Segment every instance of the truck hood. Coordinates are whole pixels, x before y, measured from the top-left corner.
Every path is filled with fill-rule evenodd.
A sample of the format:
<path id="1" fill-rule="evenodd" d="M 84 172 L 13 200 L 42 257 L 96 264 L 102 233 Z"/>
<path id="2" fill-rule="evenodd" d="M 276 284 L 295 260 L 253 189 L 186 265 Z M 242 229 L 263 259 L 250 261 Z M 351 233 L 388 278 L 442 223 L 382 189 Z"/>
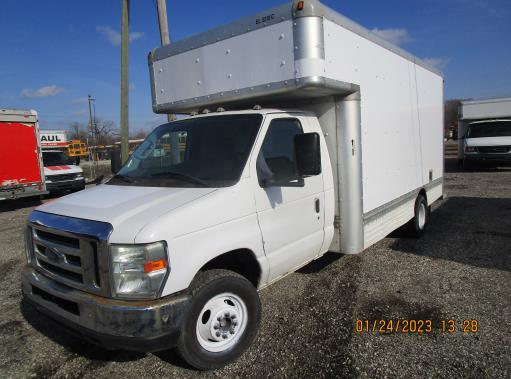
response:
<path id="1" fill-rule="evenodd" d="M 505 136 L 501 137 L 495 137 L 473 138 L 466 138 L 465 142 L 467 146 L 471 146 L 475 147 L 482 146 L 507 146 L 511 145 L 511 136 Z"/>
<path id="2" fill-rule="evenodd" d="M 75 193 L 47 203 L 37 208 L 38 211 L 78 218 L 100 221 L 110 223 L 114 229 L 109 242 L 118 243 L 132 243 L 138 231 L 151 221 L 160 216 L 215 191 L 215 188 L 184 188 L 140 187 L 108 185 L 101 185 Z"/>

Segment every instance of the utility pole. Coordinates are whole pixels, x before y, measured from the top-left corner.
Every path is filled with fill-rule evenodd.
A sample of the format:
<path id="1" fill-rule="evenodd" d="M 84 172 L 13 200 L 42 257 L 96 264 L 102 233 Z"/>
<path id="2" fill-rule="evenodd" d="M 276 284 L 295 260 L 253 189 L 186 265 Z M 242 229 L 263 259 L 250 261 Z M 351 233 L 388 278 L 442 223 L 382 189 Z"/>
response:
<path id="1" fill-rule="evenodd" d="M 122 25 L 121 48 L 121 113 L 120 117 L 121 141 L 121 159 L 122 163 L 127 161 L 129 153 L 129 132 L 128 109 L 129 101 L 128 62 L 129 32 L 129 0 L 122 0 Z"/>
<path id="2" fill-rule="evenodd" d="M 87 142 L 89 150 L 89 155 L 90 173 L 91 179 L 95 179 L 96 177 L 95 162 L 95 150 L 97 142 L 96 141 L 96 135 L 95 114 L 93 118 L 92 108 L 92 104 L 95 100 L 89 93 L 88 97 L 88 101 L 90 121 L 90 131 L 92 146 Z"/>

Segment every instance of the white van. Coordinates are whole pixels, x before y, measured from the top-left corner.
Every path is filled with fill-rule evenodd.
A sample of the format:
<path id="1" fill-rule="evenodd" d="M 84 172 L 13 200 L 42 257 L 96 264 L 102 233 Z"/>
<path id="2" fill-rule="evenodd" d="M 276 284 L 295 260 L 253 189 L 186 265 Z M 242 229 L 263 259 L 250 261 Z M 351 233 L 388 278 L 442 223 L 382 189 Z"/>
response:
<path id="1" fill-rule="evenodd" d="M 465 169 L 470 169 L 478 164 L 482 164 L 494 166 L 507 166 L 511 165 L 511 119 L 490 119 L 470 122 L 463 139 L 464 147 L 464 156 L 463 165 Z"/>
<path id="2" fill-rule="evenodd" d="M 497 98 L 492 99 L 464 101 L 460 104 L 459 115 L 459 159 L 465 169 L 469 170 L 483 165 L 488 167 L 511 166 L 511 98 Z"/>

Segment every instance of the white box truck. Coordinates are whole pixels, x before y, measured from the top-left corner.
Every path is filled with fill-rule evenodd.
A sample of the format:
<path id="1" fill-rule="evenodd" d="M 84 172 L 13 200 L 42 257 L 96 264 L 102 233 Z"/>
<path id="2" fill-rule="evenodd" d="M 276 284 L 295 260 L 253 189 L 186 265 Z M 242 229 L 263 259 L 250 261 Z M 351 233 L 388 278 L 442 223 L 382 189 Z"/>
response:
<path id="1" fill-rule="evenodd" d="M 511 98 L 496 98 L 492 99 L 462 101 L 459 108 L 458 135 L 460 137 L 458 141 L 458 157 L 460 162 L 467 171 L 475 168 L 480 165 L 491 166 L 495 167 L 511 165 Z"/>
<path id="2" fill-rule="evenodd" d="M 80 166 L 76 164 L 76 160 L 68 156 L 68 147 L 70 142 L 67 137 L 67 132 L 64 130 L 41 130 L 40 137 L 40 141 L 44 165 L 44 171 L 47 188 L 50 192 L 58 192 L 69 191 L 73 192 L 85 189 L 85 180 L 83 170 Z"/>
<path id="3" fill-rule="evenodd" d="M 152 51 L 149 60 L 154 111 L 162 113 L 189 113 L 193 116 L 156 127 L 110 182 L 39 207 L 30 216 L 27 231 L 27 254 L 29 262 L 23 273 L 23 294 L 40 309 L 105 346 L 139 350 L 155 350 L 175 347 L 187 362 L 198 369 L 219 368 L 239 356 L 253 341 L 260 322 L 261 308 L 258 291 L 330 251 L 356 255 L 405 223 L 418 236 L 425 228 L 431 204 L 443 195 L 443 80 L 440 72 L 316 1 L 308 0 L 287 4 Z M 178 153 L 171 147 L 178 141 Z"/>

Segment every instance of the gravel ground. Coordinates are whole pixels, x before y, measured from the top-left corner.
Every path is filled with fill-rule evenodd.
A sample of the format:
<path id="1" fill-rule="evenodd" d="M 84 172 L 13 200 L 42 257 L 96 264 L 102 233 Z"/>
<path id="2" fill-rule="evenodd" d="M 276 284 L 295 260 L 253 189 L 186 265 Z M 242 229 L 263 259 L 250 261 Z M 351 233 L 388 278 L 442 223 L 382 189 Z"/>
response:
<path id="1" fill-rule="evenodd" d="M 453 157 L 447 155 L 445 189 L 448 197 L 435 205 L 428 231 L 421 240 L 406 239 L 397 232 L 357 256 L 328 255 L 262 291 L 263 315 L 262 326 L 256 342 L 238 361 L 217 372 L 200 373 L 189 368 L 173 353 L 142 354 L 120 351 L 106 351 L 74 337 L 21 301 L 20 286 L 20 270 L 24 262 L 22 231 L 26 218 L 36 204 L 27 200 L 0 204 L 0 377 L 138 378 L 143 377 L 332 377 L 511 377 L 511 324 L 508 317 L 511 312 L 511 170 L 505 169 L 466 173 L 458 171 Z M 432 333 L 358 333 L 355 326 L 357 320 L 398 319 L 427 319 L 432 321 Z M 453 334 L 440 331 L 441 321 L 449 319 L 457 320 L 456 330 Z M 479 331 L 463 333 L 462 324 L 465 319 L 479 321 Z"/>

